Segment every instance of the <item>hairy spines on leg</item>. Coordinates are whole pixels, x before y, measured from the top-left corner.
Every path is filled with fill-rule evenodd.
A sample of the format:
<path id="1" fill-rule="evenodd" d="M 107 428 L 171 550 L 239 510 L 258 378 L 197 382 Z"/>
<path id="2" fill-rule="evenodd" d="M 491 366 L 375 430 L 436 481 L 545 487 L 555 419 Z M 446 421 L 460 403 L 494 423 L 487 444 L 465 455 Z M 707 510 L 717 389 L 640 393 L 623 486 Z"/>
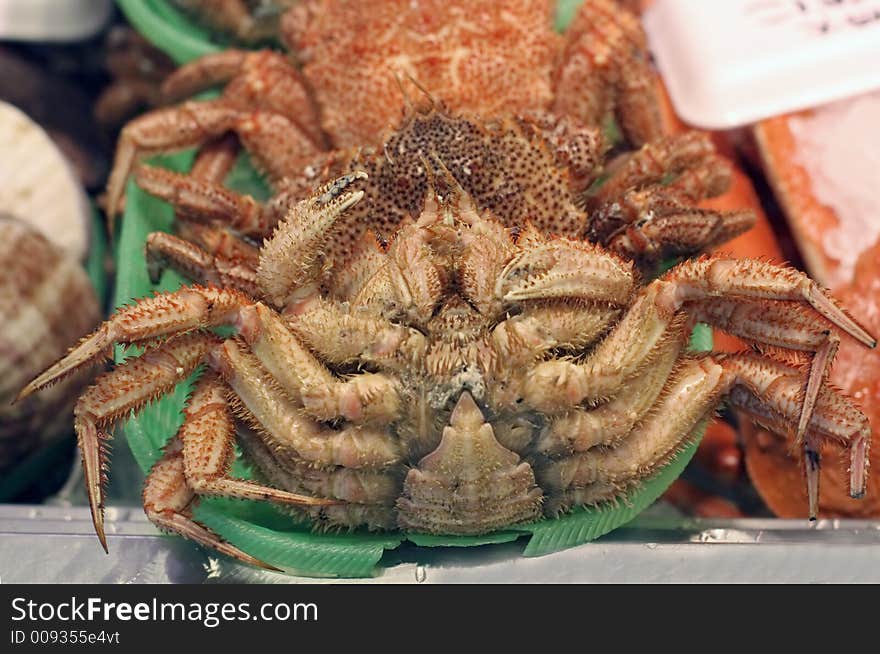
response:
<path id="1" fill-rule="evenodd" d="M 506 302 L 564 297 L 601 301 L 619 305 L 625 304 L 630 298 L 636 280 L 631 263 L 588 243 L 565 238 L 558 238 L 520 252 L 506 266 L 496 282 L 495 291 L 496 296 Z"/>
<path id="2" fill-rule="evenodd" d="M 645 477 L 668 461 L 705 418 L 714 412 L 726 388 L 723 368 L 708 358 L 685 359 L 673 374 L 653 410 L 630 434 L 614 447 L 602 447 L 538 466 L 536 474 L 541 486 L 556 491 L 587 486 L 594 483 L 617 484 Z"/>
<path id="3" fill-rule="evenodd" d="M 279 307 L 294 299 L 300 299 L 312 294 L 323 273 L 324 261 L 322 255 L 326 248 L 327 240 L 335 223 L 345 211 L 359 201 L 365 195 L 362 190 L 350 191 L 349 187 L 358 180 L 366 178 L 366 173 L 358 172 L 340 178 L 321 188 L 311 197 L 293 206 L 285 220 L 280 223 L 271 238 L 266 241 L 262 249 L 258 271 L 258 279 L 267 296 Z"/>
<path id="4" fill-rule="evenodd" d="M 334 500 L 293 493 L 246 480 L 232 478 L 230 474 L 234 451 L 235 427 L 227 399 L 227 388 L 212 370 L 205 374 L 199 381 L 184 410 L 184 420 L 177 434 L 183 445 L 184 469 L 187 485 L 200 496 L 209 495 L 264 501 L 300 506 L 321 506 L 333 504 Z"/>
<path id="5" fill-rule="evenodd" d="M 219 340 L 211 334 L 191 333 L 174 338 L 157 347 L 149 349 L 141 356 L 129 359 L 114 370 L 97 378 L 96 382 L 83 393 L 74 409 L 74 425 L 81 452 L 86 486 L 93 520 L 98 537 L 106 549 L 103 522 L 104 492 L 103 488 L 106 481 L 107 451 L 112 426 L 115 421 L 166 393 L 195 370 L 206 354 Z"/>
<path id="6" fill-rule="evenodd" d="M 163 456 L 153 467 L 145 481 L 142 498 L 144 510 L 149 520 L 161 529 L 190 539 L 202 545 L 251 565 L 277 571 L 274 566 L 269 565 L 233 546 L 211 530 L 194 520 L 192 516 L 192 503 L 195 498 L 195 494 L 186 482 L 182 444 L 179 438 L 173 438 L 166 446 Z"/>
<path id="7" fill-rule="evenodd" d="M 143 165 L 135 171 L 135 180 L 143 190 L 172 204 L 182 218 L 200 222 L 212 222 L 228 225 L 243 235 L 258 237 L 263 237 L 273 229 L 278 218 L 249 196 L 236 193 L 219 184 L 199 179 L 194 176 L 174 172 L 161 168 Z"/>
<path id="8" fill-rule="evenodd" d="M 870 444 L 871 428 L 867 419 L 855 405 L 838 391 L 826 385 L 820 387 L 803 436 L 799 441 L 791 425 L 801 418 L 808 374 L 802 369 L 750 353 L 718 356 L 720 363 L 731 377 L 731 402 L 753 416 L 774 431 L 795 436 L 793 445 L 807 448 L 816 453 L 816 470 L 807 474 L 818 474 L 818 453 L 807 439 L 823 441 L 833 440 L 849 448 L 851 460 L 850 494 L 856 497 L 864 492 L 868 464 L 867 449 Z M 818 499 L 812 496 L 812 510 Z"/>
<path id="9" fill-rule="evenodd" d="M 257 283 L 255 269 L 248 263 L 227 258 L 220 255 L 213 255 L 191 242 L 163 232 L 154 232 L 148 235 L 145 250 L 145 256 L 150 279 L 154 284 L 158 283 L 164 270 L 169 266 L 197 283 L 237 289 L 252 297 L 257 297 L 262 293 Z"/>
<path id="10" fill-rule="evenodd" d="M 81 340 L 67 355 L 36 378 L 21 391 L 19 398 L 25 397 L 33 392 L 49 385 L 79 368 L 92 363 L 102 356 L 109 356 L 111 347 L 115 344 L 134 344 L 151 341 L 166 336 L 209 327 L 233 323 L 240 307 L 253 303 L 251 299 L 241 291 L 193 286 L 170 293 L 165 293 L 137 301 L 132 305 L 121 308 L 95 332 Z"/>

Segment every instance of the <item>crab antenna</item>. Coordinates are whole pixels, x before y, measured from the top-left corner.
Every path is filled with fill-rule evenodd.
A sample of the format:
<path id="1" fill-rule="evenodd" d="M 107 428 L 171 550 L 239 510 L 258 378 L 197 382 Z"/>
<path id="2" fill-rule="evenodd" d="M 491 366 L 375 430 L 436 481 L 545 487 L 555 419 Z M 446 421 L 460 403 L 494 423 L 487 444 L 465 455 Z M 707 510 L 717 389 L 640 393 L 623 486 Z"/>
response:
<path id="1" fill-rule="evenodd" d="M 426 97 L 429 102 L 429 107 L 433 109 L 438 105 L 437 101 L 434 97 L 413 75 L 406 71 L 406 76 L 415 87 Z"/>
<path id="2" fill-rule="evenodd" d="M 405 107 L 405 113 L 409 113 L 413 110 L 414 106 L 411 99 L 408 94 L 402 80 L 400 74 L 396 70 L 392 70 L 392 73 L 397 84 L 402 94 Z"/>

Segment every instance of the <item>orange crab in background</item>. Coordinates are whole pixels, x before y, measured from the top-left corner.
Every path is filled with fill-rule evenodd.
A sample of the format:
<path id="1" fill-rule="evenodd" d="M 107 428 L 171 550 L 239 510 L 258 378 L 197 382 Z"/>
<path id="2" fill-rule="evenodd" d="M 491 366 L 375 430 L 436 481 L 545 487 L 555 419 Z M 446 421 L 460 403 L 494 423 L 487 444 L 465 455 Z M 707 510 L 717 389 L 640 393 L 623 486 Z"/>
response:
<path id="1" fill-rule="evenodd" d="M 220 100 L 184 103 L 139 117 L 123 130 L 109 187 L 109 212 L 118 210 L 125 181 L 141 155 L 204 145 L 190 176 L 140 166 L 137 184 L 175 205 L 183 236 L 151 235 L 147 252 L 156 272 L 167 264 L 212 287 L 191 286 L 125 307 L 24 391 L 32 392 L 98 357 L 113 343 L 159 343 L 100 379 L 78 404 L 77 423 L 95 525 L 102 532 L 104 446 L 110 424 L 172 387 L 203 363 L 211 370 L 200 379 L 181 428 L 148 478 L 144 501 L 150 518 L 161 526 L 257 564 L 192 519 L 191 504 L 201 494 L 266 499 L 303 508 L 320 524 L 475 534 L 579 504 L 613 499 L 662 465 L 724 396 L 782 430 L 790 425 L 806 451 L 812 500 L 820 443 L 830 438 L 849 445 L 852 457 L 851 493 L 860 494 L 865 482 L 864 417 L 848 400 L 823 386 L 837 343 L 832 323 L 868 346 L 876 342 L 804 274 L 762 262 L 709 257 L 681 264 L 659 280 L 644 283 L 632 264 L 700 252 L 746 229 L 754 219 L 749 212 L 698 210 L 693 204 L 726 188 L 731 171 L 702 134 L 665 137 L 639 21 L 609 0 L 589 0 L 564 37 L 551 31 L 549 2 L 486 3 L 368 2 L 340 13 L 336 2 L 304 2 L 283 17 L 285 40 L 302 63 L 301 70 L 279 53 L 227 51 L 182 67 L 164 86 L 176 98 L 228 81 Z M 805 353 L 809 372 L 759 354 L 687 356 L 682 350 L 694 319 L 712 322 L 753 341 Z M 266 173 L 277 194 L 265 206 L 220 186 L 236 146 L 231 131 Z M 235 427 L 231 407 L 258 429 L 250 436 L 251 456 L 272 486 L 228 477 Z M 629 147 L 610 153 L 599 128 L 613 113 Z M 239 335 L 225 340 L 203 329 L 233 325 Z M 402 111 L 407 116 L 390 134 L 383 131 Z M 365 249 L 367 228 L 381 236 Z M 595 433 L 597 420 L 611 433 Z"/>
<path id="2" fill-rule="evenodd" d="M 427 93 L 442 100 L 452 110 L 486 117 L 551 112 L 583 125 L 602 125 L 613 114 L 629 144 L 637 147 L 663 134 L 653 72 L 647 59 L 645 38 L 637 17 L 619 8 L 613 0 L 589 0 L 581 6 L 564 36 L 557 33 L 552 25 L 555 2 L 548 0 L 455 3 L 442 0 L 366 0 L 355 5 L 337 0 L 312 0 L 299 3 L 281 17 L 282 40 L 290 52 L 226 50 L 185 65 L 165 82 L 164 93 L 170 103 L 227 82 L 221 98 L 208 102 L 191 102 L 141 116 L 122 131 L 108 188 L 108 215 L 118 213 L 125 182 L 139 156 L 202 145 L 233 131 L 272 184 L 297 176 L 322 152 L 376 144 L 385 129 L 399 120 L 402 109 Z M 220 140 L 195 164 L 196 177 L 221 182 L 231 163 L 228 140 Z M 150 191 L 165 180 L 155 180 Z"/>

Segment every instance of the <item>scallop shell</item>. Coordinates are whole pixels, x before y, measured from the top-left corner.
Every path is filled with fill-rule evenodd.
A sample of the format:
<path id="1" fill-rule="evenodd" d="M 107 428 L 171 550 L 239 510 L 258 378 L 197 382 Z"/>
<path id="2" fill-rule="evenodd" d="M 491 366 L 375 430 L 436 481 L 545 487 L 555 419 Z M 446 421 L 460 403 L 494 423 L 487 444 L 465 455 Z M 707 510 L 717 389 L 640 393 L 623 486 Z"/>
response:
<path id="1" fill-rule="evenodd" d="M 0 146 L 2 150 L 0 161 L 0 206 L 4 212 L 32 225 L 51 241 L 81 261 L 88 249 L 91 211 L 88 199 L 72 167 L 45 131 L 20 110 L 9 104 L 0 101 Z"/>
<path id="2" fill-rule="evenodd" d="M 0 215 L 0 471 L 22 457 L 69 431 L 74 401 L 90 376 L 88 370 L 76 374 L 42 393 L 33 395 L 18 403 L 11 404 L 19 390 L 31 379 L 63 355 L 84 333 L 88 333 L 100 320 L 99 302 L 87 274 L 76 259 L 51 243 L 37 231 L 19 220 Z"/>

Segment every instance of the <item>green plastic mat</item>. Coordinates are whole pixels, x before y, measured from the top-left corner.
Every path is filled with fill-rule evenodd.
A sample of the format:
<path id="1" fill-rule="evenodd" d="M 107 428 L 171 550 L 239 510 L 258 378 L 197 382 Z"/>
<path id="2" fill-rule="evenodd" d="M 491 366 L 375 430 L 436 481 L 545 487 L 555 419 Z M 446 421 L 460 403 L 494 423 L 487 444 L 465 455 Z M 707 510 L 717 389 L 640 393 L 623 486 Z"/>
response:
<path id="1" fill-rule="evenodd" d="M 396 548 L 404 539 L 423 547 L 462 547 L 525 540 L 524 556 L 536 556 L 588 542 L 625 524 L 654 502 L 682 472 L 696 450 L 702 431 L 665 467 L 618 504 L 576 510 L 560 518 L 543 520 L 479 537 L 450 537 L 402 533 L 376 534 L 358 531 L 341 534 L 317 533 L 272 506 L 253 502 L 205 498 L 196 509 L 196 518 L 247 553 L 293 573 L 316 576 L 356 577 L 373 575 L 384 552 Z M 130 181 L 116 253 L 119 271 L 116 279 L 115 306 L 119 306 L 157 291 L 176 289 L 183 280 L 173 272 L 166 272 L 157 287 L 150 284 L 142 251 L 148 232 L 169 230 L 174 216 L 169 206 L 143 192 Z M 179 62 L 218 48 L 208 40 L 207 34 L 161 0 L 118 0 L 120 7 L 145 36 Z M 181 424 L 181 408 L 192 384 L 189 380 L 124 424 L 124 431 L 135 458 L 145 473 L 161 455 L 161 448 Z M 227 185 L 265 200 L 269 192 L 243 156 L 227 180 Z M 159 158 L 153 163 L 176 170 L 187 170 L 192 163 L 192 151 Z M 704 351 L 711 348 L 711 329 L 699 325 L 693 334 L 691 348 Z M 560 3 L 559 26 L 566 25 L 578 0 Z M 250 478 L 249 466 L 239 459 L 234 464 L 234 474 Z M 117 349 L 117 362 L 127 354 Z"/>

